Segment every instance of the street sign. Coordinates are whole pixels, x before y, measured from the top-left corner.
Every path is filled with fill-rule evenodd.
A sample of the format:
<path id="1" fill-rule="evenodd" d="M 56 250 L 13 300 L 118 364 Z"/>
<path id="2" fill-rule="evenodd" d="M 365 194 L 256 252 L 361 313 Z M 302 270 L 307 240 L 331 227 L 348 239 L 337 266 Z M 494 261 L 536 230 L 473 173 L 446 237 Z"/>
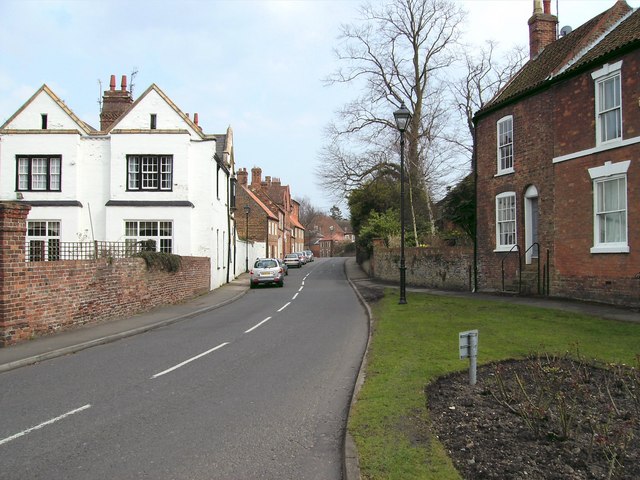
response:
<path id="1" fill-rule="evenodd" d="M 478 340 L 478 330 L 470 330 L 472 331 L 459 332 L 459 349 L 460 359 L 468 358 L 473 356 L 477 356 Z"/>

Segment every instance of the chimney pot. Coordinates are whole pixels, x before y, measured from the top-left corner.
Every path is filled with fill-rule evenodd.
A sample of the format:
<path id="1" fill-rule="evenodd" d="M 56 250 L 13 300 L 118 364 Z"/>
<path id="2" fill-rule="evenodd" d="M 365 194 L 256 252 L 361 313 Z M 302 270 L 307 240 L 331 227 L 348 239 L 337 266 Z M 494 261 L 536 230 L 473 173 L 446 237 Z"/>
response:
<path id="1" fill-rule="evenodd" d="M 196 126 L 198 126 L 199 118 L 198 113 L 194 113 L 194 122 Z"/>
<path id="2" fill-rule="evenodd" d="M 532 59 L 538 56 L 546 47 L 557 39 L 557 28 L 558 18 L 550 13 L 550 0 L 544 0 L 544 10 L 542 9 L 541 0 L 534 0 L 534 11 L 532 17 L 528 20 L 529 30 L 530 58 Z"/>
<path id="3" fill-rule="evenodd" d="M 105 131 L 118 120 L 121 116 L 130 106 L 133 102 L 131 94 L 127 89 L 126 76 L 122 76 L 121 90 L 116 90 L 116 80 L 115 75 L 111 75 L 110 80 L 110 88 L 104 92 L 103 97 L 102 106 L 100 114 L 100 127 L 102 131 Z"/>

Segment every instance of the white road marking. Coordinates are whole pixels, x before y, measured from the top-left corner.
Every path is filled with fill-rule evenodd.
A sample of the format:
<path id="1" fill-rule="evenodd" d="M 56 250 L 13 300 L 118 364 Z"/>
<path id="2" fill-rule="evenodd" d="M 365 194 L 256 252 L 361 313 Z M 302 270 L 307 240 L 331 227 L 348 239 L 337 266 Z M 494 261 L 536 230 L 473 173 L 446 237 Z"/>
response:
<path id="1" fill-rule="evenodd" d="M 267 317 L 262 321 L 257 324 L 251 328 L 245 331 L 244 333 L 249 333 L 256 329 L 266 322 L 270 320 L 273 317 Z"/>
<path id="2" fill-rule="evenodd" d="M 299 293 L 296 293 L 292 298 L 292 300 L 295 300 Z"/>
<path id="3" fill-rule="evenodd" d="M 282 311 L 289 306 L 291 302 L 289 302 L 287 303 L 279 309 L 276 311 L 280 312 Z"/>
<path id="4" fill-rule="evenodd" d="M 303 290 L 304 286 L 301 286 L 298 291 L 299 292 L 301 292 Z"/>
<path id="5" fill-rule="evenodd" d="M 87 404 L 82 407 L 75 409 L 57 417 L 51 419 L 33 427 L 29 428 L 11 436 L 4 439 L 0 440 L 0 445 L 4 444 L 35 431 L 44 427 L 52 424 L 74 414 L 78 413 L 91 407 L 91 405 Z"/>
<path id="6" fill-rule="evenodd" d="M 225 342 L 221 344 L 194 357 L 191 358 L 166 370 L 156 374 L 151 377 L 151 379 L 154 379 L 171 372 L 185 365 L 194 361 L 215 351 L 229 344 L 229 342 Z"/>

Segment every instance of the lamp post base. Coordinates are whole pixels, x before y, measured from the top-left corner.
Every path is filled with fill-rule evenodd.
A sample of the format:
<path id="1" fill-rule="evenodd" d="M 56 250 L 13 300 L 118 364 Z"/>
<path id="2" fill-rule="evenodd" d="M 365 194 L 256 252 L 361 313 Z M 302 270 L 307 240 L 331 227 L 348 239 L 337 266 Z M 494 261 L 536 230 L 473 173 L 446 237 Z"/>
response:
<path id="1" fill-rule="evenodd" d="M 406 267 L 402 264 L 400 267 L 400 295 L 399 304 L 407 304 L 406 297 Z"/>

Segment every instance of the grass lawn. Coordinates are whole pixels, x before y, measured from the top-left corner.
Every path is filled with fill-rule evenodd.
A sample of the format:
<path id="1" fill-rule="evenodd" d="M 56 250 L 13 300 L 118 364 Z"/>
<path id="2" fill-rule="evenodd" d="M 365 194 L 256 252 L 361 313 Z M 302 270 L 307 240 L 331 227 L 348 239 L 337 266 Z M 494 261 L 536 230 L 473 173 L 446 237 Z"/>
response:
<path id="1" fill-rule="evenodd" d="M 441 444 L 422 426 L 428 417 L 425 401 L 424 387 L 437 377 L 455 371 L 468 370 L 468 360 L 458 360 L 458 332 L 479 329 L 478 365 L 511 358 L 521 358 L 531 353 L 580 353 L 583 357 L 611 363 L 635 364 L 640 353 L 640 324 L 618 322 L 554 310 L 527 307 L 498 302 L 408 293 L 406 305 L 398 305 L 398 291 L 388 290 L 382 300 L 373 306 L 374 330 L 366 368 L 366 379 L 351 414 L 348 427 L 356 442 L 362 478 L 367 480 L 460 479 Z"/>

